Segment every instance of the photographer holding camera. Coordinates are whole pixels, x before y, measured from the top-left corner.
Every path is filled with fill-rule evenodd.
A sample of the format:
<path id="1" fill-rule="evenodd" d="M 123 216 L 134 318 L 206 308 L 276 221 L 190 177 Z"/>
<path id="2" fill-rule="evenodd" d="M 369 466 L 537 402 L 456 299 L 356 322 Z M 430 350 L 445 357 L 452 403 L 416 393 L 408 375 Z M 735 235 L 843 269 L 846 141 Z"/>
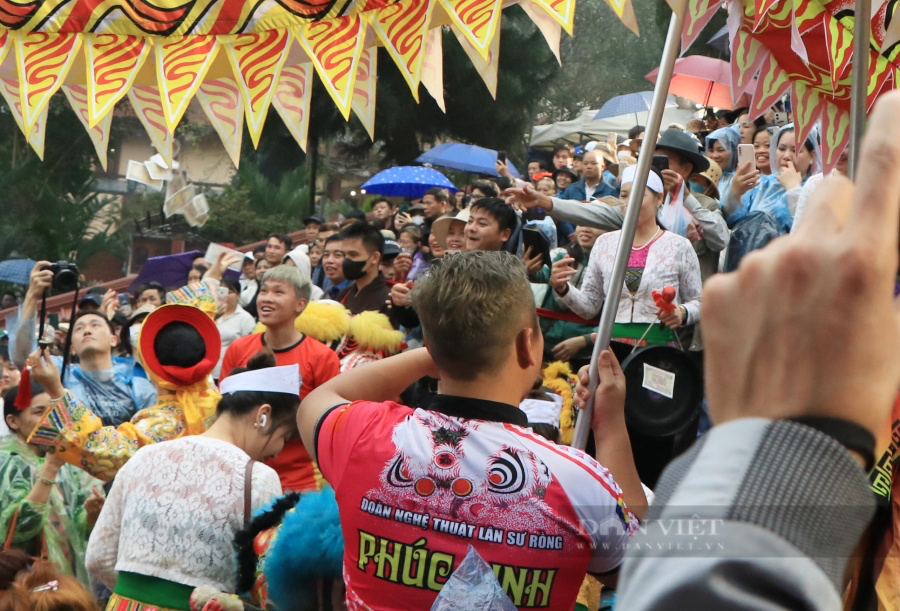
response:
<path id="1" fill-rule="evenodd" d="M 132 368 L 122 363 L 113 363 L 112 352 L 118 341 L 110 322 L 100 311 L 80 312 L 70 323 L 72 327 L 71 354 L 78 357 L 77 363 L 70 363 L 66 369 L 62 385 L 70 391 L 108 426 L 115 426 L 128 421 L 138 410 L 155 405 L 156 393 L 151 381 L 133 376 Z M 24 367 L 29 354 L 36 349 L 36 316 L 42 297 L 52 286 L 58 290 L 74 290 L 77 286 L 77 269 L 72 264 L 38 261 L 31 272 L 29 288 L 22 305 L 18 326 L 14 334 L 15 342 L 10 355 L 17 366 Z M 63 357 L 53 356 L 53 362 L 61 370 Z"/>

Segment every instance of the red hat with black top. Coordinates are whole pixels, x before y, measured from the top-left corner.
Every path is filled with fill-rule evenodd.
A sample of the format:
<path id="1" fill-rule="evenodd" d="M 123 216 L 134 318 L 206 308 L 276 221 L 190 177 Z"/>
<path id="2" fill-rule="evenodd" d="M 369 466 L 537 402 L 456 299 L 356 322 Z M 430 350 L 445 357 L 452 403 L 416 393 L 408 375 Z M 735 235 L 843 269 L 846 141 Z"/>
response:
<path id="1" fill-rule="evenodd" d="M 202 381 L 211 374 L 219 359 L 221 352 L 221 339 L 217 326 L 210 316 L 198 308 L 192 306 L 176 304 L 169 304 L 157 308 L 146 317 L 141 328 L 139 339 L 141 361 L 148 371 L 166 381 L 179 386 L 188 386 Z M 198 332 L 204 343 L 205 353 L 202 359 L 191 367 L 183 367 L 161 364 L 154 348 L 156 339 L 161 331 L 167 326 L 177 322 L 186 323 Z"/>

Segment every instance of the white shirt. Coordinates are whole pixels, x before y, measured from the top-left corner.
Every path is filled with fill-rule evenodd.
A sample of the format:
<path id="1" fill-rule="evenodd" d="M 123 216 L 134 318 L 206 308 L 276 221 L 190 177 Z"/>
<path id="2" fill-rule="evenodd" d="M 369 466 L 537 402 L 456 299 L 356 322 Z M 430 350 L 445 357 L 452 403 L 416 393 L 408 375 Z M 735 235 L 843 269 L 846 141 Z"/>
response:
<path id="1" fill-rule="evenodd" d="M 244 307 L 251 303 L 255 295 L 258 288 L 258 280 L 240 279 L 241 292 L 239 298 L 239 306 Z"/>
<path id="2" fill-rule="evenodd" d="M 119 472 L 88 542 L 85 561 L 89 572 L 113 589 L 119 570 L 160 578 L 195 587 L 209 585 L 221 591 L 234 591 L 236 576 L 233 543 L 235 533 L 244 526 L 245 469 L 249 458 L 240 448 L 226 442 L 201 436 L 191 436 L 142 447 Z M 283 492 L 275 470 L 258 461 L 252 469 L 251 507 L 255 511 Z"/>
<path id="3" fill-rule="evenodd" d="M 243 337 L 252 333 L 256 325 L 255 319 L 238 304 L 233 314 L 224 314 L 216 320 L 216 325 L 219 330 L 222 348 L 219 360 L 213 371 L 212 375 L 214 379 L 218 380 L 222 363 L 227 349 L 235 339 Z"/>
<path id="4" fill-rule="evenodd" d="M 808 178 L 801 188 L 797 203 L 796 209 L 792 210 L 794 217 L 792 231 L 798 226 L 800 220 L 804 214 L 810 197 L 817 187 L 821 184 L 824 179 L 824 174 L 818 173 Z"/>

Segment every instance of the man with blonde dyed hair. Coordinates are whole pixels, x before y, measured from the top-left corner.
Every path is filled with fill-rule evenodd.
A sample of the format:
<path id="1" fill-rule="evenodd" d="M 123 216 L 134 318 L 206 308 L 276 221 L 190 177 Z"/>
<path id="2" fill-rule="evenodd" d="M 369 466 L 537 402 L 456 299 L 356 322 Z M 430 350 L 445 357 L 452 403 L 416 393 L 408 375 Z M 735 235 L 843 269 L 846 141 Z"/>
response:
<path id="1" fill-rule="evenodd" d="M 510 338 L 515 338 L 516 350 L 527 351 L 524 341 L 543 343 L 527 273 L 523 266 L 504 265 L 513 258 L 489 256 L 489 251 L 479 251 L 479 256 L 464 257 L 451 266 L 446 264 L 418 281 L 413 292 L 413 305 L 419 317 L 431 356 L 440 371 L 455 378 L 468 381 L 482 377 L 492 379 L 510 355 Z M 534 378 L 540 373 L 542 355 L 537 357 L 534 367 Z"/>
<path id="2" fill-rule="evenodd" d="M 301 377 L 301 399 L 321 384 L 337 375 L 340 369 L 339 359 L 335 353 L 322 343 L 297 331 L 294 325 L 295 318 L 306 308 L 311 292 L 311 282 L 302 275 L 296 267 L 280 265 L 267 271 L 262 278 L 256 304 L 260 322 L 267 326 L 265 331 L 237 339 L 227 349 L 221 366 L 220 381 L 226 378 L 234 368 L 245 366 L 249 359 L 262 350 L 269 349 L 274 353 L 277 365 L 299 365 Z M 281 453 L 275 458 L 267 462 L 280 476 L 283 490 L 288 491 L 314 489 L 316 485 L 311 457 L 299 438 L 286 443 Z"/>
<path id="3" fill-rule="evenodd" d="M 527 416 L 517 407 L 530 389 L 541 368 L 543 342 L 524 265 L 510 253 L 481 251 L 454 255 L 441 260 L 414 288 L 413 300 L 422 323 L 427 346 L 343 373 L 311 393 L 298 410 L 298 424 L 306 447 L 314 452 L 323 475 L 336 489 L 345 544 L 344 573 L 349 609 L 394 608 L 401 599 L 405 608 L 430 608 L 442 586 L 462 561 L 470 544 L 491 567 L 501 586 L 519 608 L 572 609 L 587 570 L 611 586 L 625 553 L 625 544 L 646 501 L 634 464 L 624 418 L 624 375 L 609 351 L 603 353 L 593 426 L 599 450 L 595 459 L 578 450 L 553 444 L 527 429 Z M 411 383 L 425 375 L 441 378 L 439 394 L 419 410 L 390 401 Z"/>

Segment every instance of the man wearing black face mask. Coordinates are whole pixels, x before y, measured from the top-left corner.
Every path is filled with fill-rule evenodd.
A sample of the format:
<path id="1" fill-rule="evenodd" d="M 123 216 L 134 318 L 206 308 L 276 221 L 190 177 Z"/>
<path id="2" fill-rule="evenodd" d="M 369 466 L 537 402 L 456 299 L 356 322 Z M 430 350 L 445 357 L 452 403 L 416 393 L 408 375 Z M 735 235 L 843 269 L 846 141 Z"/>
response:
<path id="1" fill-rule="evenodd" d="M 388 312 L 386 302 L 389 298 L 390 288 L 379 268 L 384 248 L 384 239 L 381 233 L 371 225 L 360 222 L 348 226 L 342 233 L 342 239 L 344 258 L 342 263 L 344 276 L 350 283 L 346 290 L 339 296 L 339 301 L 354 315 L 366 311 Z"/>

